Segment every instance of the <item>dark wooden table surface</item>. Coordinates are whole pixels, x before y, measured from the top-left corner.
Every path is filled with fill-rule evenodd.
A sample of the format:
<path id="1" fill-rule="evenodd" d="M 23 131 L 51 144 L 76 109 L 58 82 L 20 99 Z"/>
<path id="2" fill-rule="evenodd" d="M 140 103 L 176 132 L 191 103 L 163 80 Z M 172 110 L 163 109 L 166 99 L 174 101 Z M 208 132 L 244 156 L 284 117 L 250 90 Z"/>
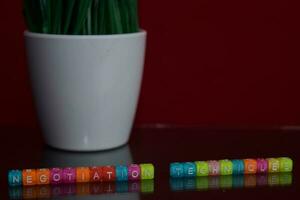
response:
<path id="1" fill-rule="evenodd" d="M 41 135 L 37 130 L 9 127 L 0 128 L 1 136 L 1 166 L 1 190 L 0 199 L 3 200 L 12 198 L 19 199 L 23 197 L 32 198 L 39 196 L 40 188 L 8 188 L 7 183 L 7 170 L 12 169 L 50 167 L 85 166 L 115 164 L 152 162 L 155 166 L 156 173 L 154 181 L 130 183 L 121 186 L 114 183 L 98 185 L 83 185 L 63 186 L 63 188 L 45 188 L 44 197 L 49 197 L 47 191 L 51 193 L 51 199 L 142 199 L 193 199 L 210 198 L 219 199 L 223 198 L 234 199 L 282 199 L 300 196 L 299 169 L 298 164 L 300 154 L 299 131 L 283 130 L 214 130 L 195 128 L 173 128 L 155 129 L 147 128 L 134 130 L 129 144 L 120 148 L 103 152 L 83 153 L 66 152 L 53 149 L 44 145 Z M 292 174 L 282 174 L 263 176 L 225 177 L 211 177 L 200 179 L 188 179 L 172 180 L 169 176 L 169 163 L 177 161 L 181 162 L 201 160 L 269 157 L 279 157 L 288 156 L 294 159 L 294 170 Z"/>

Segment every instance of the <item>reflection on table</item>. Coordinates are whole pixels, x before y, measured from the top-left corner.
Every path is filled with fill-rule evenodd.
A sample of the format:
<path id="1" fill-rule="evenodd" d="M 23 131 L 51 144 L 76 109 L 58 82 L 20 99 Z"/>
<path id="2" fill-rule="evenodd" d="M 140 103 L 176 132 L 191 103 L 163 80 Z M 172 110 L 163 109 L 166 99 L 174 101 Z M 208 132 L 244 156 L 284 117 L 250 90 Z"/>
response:
<path id="1" fill-rule="evenodd" d="M 292 184 L 292 173 L 275 173 L 271 174 L 248 175 L 232 176 L 211 176 L 192 178 L 170 178 L 170 187 L 172 191 L 198 190 L 222 189 L 246 188 L 260 187 L 267 186 L 288 186 Z"/>
<path id="2" fill-rule="evenodd" d="M 129 199 L 137 199 L 138 195 L 134 194 L 129 195 L 128 193 L 151 193 L 154 192 L 154 184 L 153 180 L 144 180 L 137 182 L 133 181 L 127 182 L 109 182 L 95 183 L 77 184 L 55 185 L 57 186 L 50 185 L 27 187 L 9 187 L 9 193 L 10 199 L 45 199 L 61 197 L 69 197 L 76 198 L 80 197 L 80 199 L 85 200 L 90 198 L 90 196 L 98 195 L 98 197 L 107 197 L 107 194 L 116 194 L 115 197 L 119 194 L 123 194 L 120 197 L 124 197 L 125 196 Z M 125 199 L 123 198 L 114 198 L 117 199 Z"/>

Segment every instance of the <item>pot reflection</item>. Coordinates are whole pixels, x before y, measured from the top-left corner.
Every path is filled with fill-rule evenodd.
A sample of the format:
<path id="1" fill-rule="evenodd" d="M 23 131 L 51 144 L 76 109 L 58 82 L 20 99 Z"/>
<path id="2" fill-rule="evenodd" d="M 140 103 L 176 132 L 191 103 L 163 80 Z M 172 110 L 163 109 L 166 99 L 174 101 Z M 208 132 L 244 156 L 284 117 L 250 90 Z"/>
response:
<path id="1" fill-rule="evenodd" d="M 61 151 L 54 149 L 50 148 L 46 148 L 43 155 L 42 164 L 43 167 L 68 167 L 91 166 L 114 165 L 122 164 L 124 165 L 131 164 L 133 161 L 132 156 L 130 151 L 130 147 L 127 145 L 120 148 L 106 151 L 98 152 L 85 153 L 73 152 Z"/>
<path id="2" fill-rule="evenodd" d="M 172 191 L 198 190 L 226 189 L 239 188 L 249 188 L 267 186 L 287 186 L 292 184 L 292 173 L 274 173 L 272 174 L 246 175 L 234 176 L 211 176 L 192 178 L 174 178 L 170 179 L 170 187 Z"/>

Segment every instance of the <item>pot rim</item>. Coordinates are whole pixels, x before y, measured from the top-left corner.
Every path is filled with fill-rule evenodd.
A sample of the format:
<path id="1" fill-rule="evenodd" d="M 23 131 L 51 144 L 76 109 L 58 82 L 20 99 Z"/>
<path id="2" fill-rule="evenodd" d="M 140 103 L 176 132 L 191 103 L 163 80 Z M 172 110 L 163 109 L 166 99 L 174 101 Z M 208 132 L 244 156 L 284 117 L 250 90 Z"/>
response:
<path id="1" fill-rule="evenodd" d="M 147 33 L 144 29 L 140 29 L 140 31 L 139 32 L 129 33 L 115 34 L 97 35 L 70 35 L 56 34 L 52 34 L 40 33 L 30 32 L 29 30 L 25 30 L 24 32 L 24 36 L 26 37 L 44 39 L 108 39 L 125 38 L 129 38 L 141 36 L 146 35 Z"/>

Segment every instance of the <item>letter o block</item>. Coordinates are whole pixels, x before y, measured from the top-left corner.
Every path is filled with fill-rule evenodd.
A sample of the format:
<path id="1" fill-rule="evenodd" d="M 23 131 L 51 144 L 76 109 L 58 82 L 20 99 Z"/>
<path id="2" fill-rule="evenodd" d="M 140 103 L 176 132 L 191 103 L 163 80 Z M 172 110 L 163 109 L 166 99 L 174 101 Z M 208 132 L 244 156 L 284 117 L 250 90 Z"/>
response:
<path id="1" fill-rule="evenodd" d="M 140 180 L 140 173 L 141 173 L 139 165 L 136 164 L 132 164 L 128 166 L 128 179 L 130 180 L 134 180 L 132 181 L 136 180 Z"/>
<path id="2" fill-rule="evenodd" d="M 54 185 L 61 184 L 63 179 L 62 174 L 62 169 L 58 168 L 53 168 L 51 169 L 50 170 L 50 183 Z"/>
<path id="3" fill-rule="evenodd" d="M 196 176 L 208 176 L 209 172 L 209 170 L 208 163 L 205 161 L 197 161 L 195 162 L 196 168 Z"/>
<path id="4" fill-rule="evenodd" d="M 24 169 L 22 173 L 23 181 L 23 185 L 26 186 L 32 186 L 37 184 L 36 175 L 36 170 L 32 169 Z"/>
<path id="5" fill-rule="evenodd" d="M 116 174 L 115 167 L 113 166 L 104 166 L 100 169 L 102 169 L 103 178 L 103 182 L 104 181 L 108 182 L 116 180 Z"/>
<path id="6" fill-rule="evenodd" d="M 221 160 L 219 161 L 220 167 L 220 174 L 223 175 L 232 175 L 233 171 L 233 165 L 231 161 L 227 159 L 223 160 Z"/>
<path id="7" fill-rule="evenodd" d="M 281 157 L 280 159 L 279 157 L 280 165 L 280 172 L 292 172 L 293 168 L 293 160 L 291 158 L 285 157 Z"/>
<path id="8" fill-rule="evenodd" d="M 37 169 L 36 172 L 37 184 L 40 185 L 46 185 L 50 184 L 50 170 L 48 169 Z"/>
<path id="9" fill-rule="evenodd" d="M 8 182 L 9 186 L 21 186 L 22 184 L 22 171 L 20 170 L 10 170 L 8 173 Z"/>
<path id="10" fill-rule="evenodd" d="M 184 177 L 183 166 L 183 164 L 178 162 L 174 162 L 176 163 L 171 163 L 170 166 L 170 176 L 174 178 L 180 178 Z"/>
<path id="11" fill-rule="evenodd" d="M 254 159 L 244 159 L 245 174 L 255 174 L 257 171 L 257 161 Z"/>
<path id="12" fill-rule="evenodd" d="M 79 183 L 86 183 L 90 181 L 90 171 L 89 167 L 77 167 L 76 170 L 76 182 Z"/>
<path id="13" fill-rule="evenodd" d="M 279 159 L 275 158 L 269 158 L 267 159 L 268 161 L 268 169 L 269 173 L 275 173 L 280 172 L 280 163 Z"/>
<path id="14" fill-rule="evenodd" d="M 144 180 L 154 179 L 154 168 L 153 164 L 140 164 L 141 175 L 141 179 Z"/>

